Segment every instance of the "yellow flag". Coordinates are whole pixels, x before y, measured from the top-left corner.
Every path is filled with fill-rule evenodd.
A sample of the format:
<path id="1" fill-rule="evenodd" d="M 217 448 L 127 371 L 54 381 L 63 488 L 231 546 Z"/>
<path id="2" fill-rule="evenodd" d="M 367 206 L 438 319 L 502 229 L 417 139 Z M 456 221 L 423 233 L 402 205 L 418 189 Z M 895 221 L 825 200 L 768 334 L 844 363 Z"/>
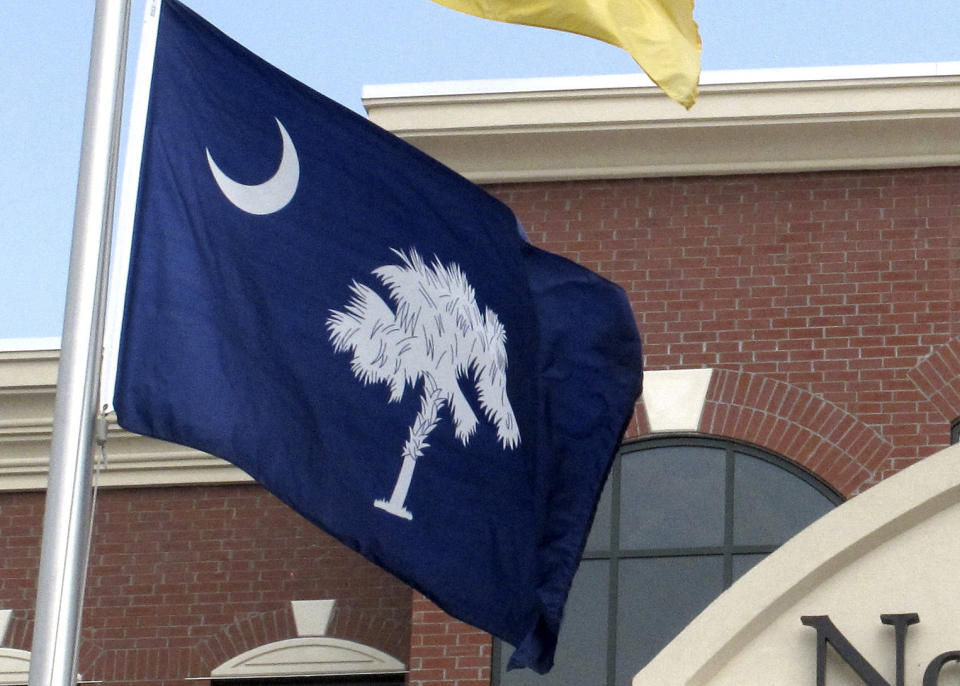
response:
<path id="1" fill-rule="evenodd" d="M 631 55 L 653 81 L 671 98 L 688 108 L 694 104 L 698 91 L 701 45 L 697 26 L 693 18 L 693 0 L 433 0 L 438 4 L 480 17 L 505 22 L 551 28 L 584 35 L 621 47 Z"/>

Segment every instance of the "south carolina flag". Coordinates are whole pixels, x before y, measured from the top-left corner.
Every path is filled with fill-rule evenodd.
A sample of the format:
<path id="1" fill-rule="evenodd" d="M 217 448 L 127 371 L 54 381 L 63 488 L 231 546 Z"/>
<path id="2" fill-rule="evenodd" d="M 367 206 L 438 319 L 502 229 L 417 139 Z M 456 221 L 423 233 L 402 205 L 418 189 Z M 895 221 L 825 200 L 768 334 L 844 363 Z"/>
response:
<path id="1" fill-rule="evenodd" d="M 119 424 L 129 430 L 194 447 L 235 463 L 309 520 L 427 595 L 448 612 L 517 646 L 512 665 L 550 669 L 565 600 L 610 462 L 641 386 L 641 344 L 623 291 L 579 266 L 527 244 L 510 209 L 479 188 L 395 137 L 295 81 L 240 46 L 177 1 L 164 1 L 159 25 L 114 400 Z"/>

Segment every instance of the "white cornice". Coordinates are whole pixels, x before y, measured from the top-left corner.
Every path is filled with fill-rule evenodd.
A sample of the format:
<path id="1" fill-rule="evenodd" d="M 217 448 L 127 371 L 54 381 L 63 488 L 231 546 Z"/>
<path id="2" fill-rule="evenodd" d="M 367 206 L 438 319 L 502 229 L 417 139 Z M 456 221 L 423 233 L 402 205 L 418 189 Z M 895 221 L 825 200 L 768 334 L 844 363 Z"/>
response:
<path id="1" fill-rule="evenodd" d="M 486 182 L 859 169 L 960 165 L 960 63 L 941 64 L 784 70 L 705 74 L 698 103 L 688 112 L 636 77 L 602 77 L 374 87 L 366 88 L 364 102 L 372 121 L 393 132 L 475 181 Z"/>
<path id="2" fill-rule="evenodd" d="M 58 359 L 58 350 L 0 350 L 0 491 L 20 491 L 45 489 L 47 482 Z M 219 483 L 243 483 L 252 481 L 248 475 L 226 462 L 195 450 L 132 434 L 111 423 L 108 430 L 105 465 L 101 465 L 97 478 L 98 485 L 106 487 L 150 486 Z"/>

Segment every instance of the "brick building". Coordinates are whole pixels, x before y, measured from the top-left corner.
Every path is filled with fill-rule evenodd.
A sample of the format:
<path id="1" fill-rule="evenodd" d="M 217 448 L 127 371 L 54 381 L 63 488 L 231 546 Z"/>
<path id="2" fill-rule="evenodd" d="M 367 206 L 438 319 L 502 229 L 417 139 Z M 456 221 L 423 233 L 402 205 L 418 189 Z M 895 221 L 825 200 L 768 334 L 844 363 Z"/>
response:
<path id="1" fill-rule="evenodd" d="M 625 438 L 622 463 L 604 501 L 567 617 L 556 674 L 545 680 L 524 675 L 502 678 L 502 648 L 488 636 L 450 618 L 405 586 L 319 532 L 229 465 L 204 455 L 112 430 L 99 483 L 80 655 L 81 678 L 110 683 L 266 683 L 357 683 L 461 686 L 575 683 L 622 684 L 719 592 L 802 526 L 839 503 L 951 444 L 952 423 L 960 416 L 960 262 L 960 65 L 942 64 L 882 68 L 802 70 L 705 75 L 702 99 L 688 114 L 637 79 L 597 78 L 370 88 L 364 96 L 371 118 L 478 182 L 513 208 L 533 242 L 607 276 L 627 290 L 645 342 L 646 390 Z M 0 363 L 0 683 L 26 683 L 57 354 L 55 342 L 9 345 Z M 672 515 L 647 528 L 647 500 Z M 672 610 L 659 600 L 690 595 L 690 602 Z M 680 465 L 679 477 L 650 466 Z M 707 590 L 685 594 L 684 584 Z"/>

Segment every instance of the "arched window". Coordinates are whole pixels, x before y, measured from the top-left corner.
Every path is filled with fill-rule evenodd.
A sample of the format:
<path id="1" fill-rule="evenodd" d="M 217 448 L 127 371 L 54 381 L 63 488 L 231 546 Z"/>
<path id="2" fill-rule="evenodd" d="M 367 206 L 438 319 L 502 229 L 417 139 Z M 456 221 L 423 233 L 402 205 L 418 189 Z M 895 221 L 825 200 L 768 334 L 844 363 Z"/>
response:
<path id="1" fill-rule="evenodd" d="M 628 686 L 636 673 L 722 591 L 790 537 L 841 502 L 840 496 L 817 478 L 793 463 L 751 446 L 703 437 L 656 438 L 623 446 L 604 491 L 566 609 L 555 666 L 549 675 L 539 676 L 527 670 L 505 671 L 510 646 L 494 646 L 494 681 L 501 686 L 546 686 L 588 683 L 600 686 Z"/>

